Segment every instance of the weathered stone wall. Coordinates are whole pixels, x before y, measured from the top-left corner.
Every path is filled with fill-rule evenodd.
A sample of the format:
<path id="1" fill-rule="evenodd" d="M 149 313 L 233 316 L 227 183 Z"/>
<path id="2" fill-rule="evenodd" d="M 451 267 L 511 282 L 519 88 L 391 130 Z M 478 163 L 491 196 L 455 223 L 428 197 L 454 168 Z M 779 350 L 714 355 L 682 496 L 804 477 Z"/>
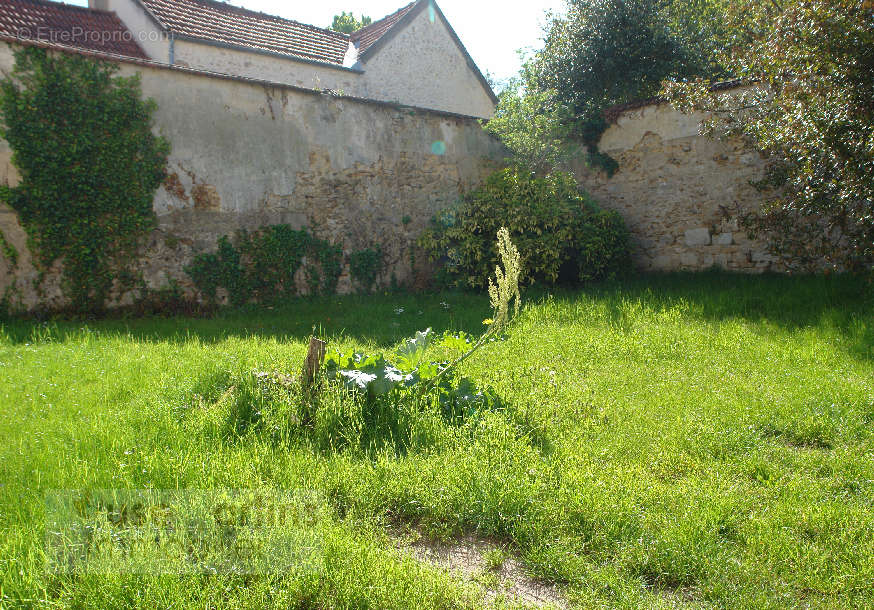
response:
<path id="1" fill-rule="evenodd" d="M 175 282 L 190 292 L 193 288 L 183 268 L 196 253 L 215 249 L 218 236 L 278 223 L 310 228 L 317 236 L 342 244 L 348 252 L 380 243 L 386 258 L 380 281 L 387 283 L 393 274 L 400 282 L 415 283 L 417 273 L 411 266 L 411 247 L 435 211 L 455 201 L 461 193 L 473 188 L 505 156 L 502 146 L 483 131 L 475 119 L 320 94 L 308 90 L 253 81 L 217 77 L 189 70 L 145 63 L 121 63 L 121 74 L 141 73 L 143 94 L 157 101 L 156 130 L 172 144 L 166 184 L 157 191 L 154 204 L 159 226 L 148 238 L 139 267 L 149 288 L 158 289 Z M 17 267 L 0 255 L 0 296 L 8 294 L 24 308 L 63 306 L 56 272 L 50 272 L 40 291 L 33 284 L 38 275 L 27 252 L 25 236 L 13 212 L 0 208 L 0 230 L 19 252 Z M 0 178 L 14 185 L 18 179 L 7 143 L 0 141 Z M 4 44 L 0 46 L 0 69 L 8 72 L 13 65 L 11 49 Z M 348 270 L 341 279 L 340 289 L 350 289 Z M 117 302 L 129 302 L 131 294 L 121 295 Z"/>
<path id="2" fill-rule="evenodd" d="M 633 237 L 635 265 L 640 269 L 662 271 L 707 269 L 715 265 L 730 270 L 757 272 L 778 268 L 763 242 L 751 239 L 738 227 L 736 211 L 756 209 L 762 202 L 762 196 L 749 182 L 763 178 L 765 159 L 739 141 L 722 141 L 699 135 L 701 116 L 680 113 L 667 104 L 655 104 L 623 112 L 602 136 L 599 148 L 619 162 L 619 170 L 609 179 L 604 172 L 585 167 L 581 161 L 575 169 L 580 181 L 594 198 L 605 207 L 617 210 L 625 218 Z"/>

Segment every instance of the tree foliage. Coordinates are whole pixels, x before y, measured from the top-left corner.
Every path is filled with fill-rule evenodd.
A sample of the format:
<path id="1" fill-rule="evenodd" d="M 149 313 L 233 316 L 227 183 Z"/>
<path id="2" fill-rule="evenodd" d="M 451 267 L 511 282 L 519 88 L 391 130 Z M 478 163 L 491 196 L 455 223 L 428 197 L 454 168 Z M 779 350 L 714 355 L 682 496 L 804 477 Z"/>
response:
<path id="1" fill-rule="evenodd" d="M 722 68 L 713 60 L 716 49 L 726 40 L 716 20 L 721 0 L 568 0 L 566 14 L 552 15 L 546 33 L 544 47 L 526 63 L 520 76 L 502 93 L 495 117 L 486 128 L 503 140 L 521 165 L 540 172 L 548 168 L 561 168 L 564 160 L 580 151 L 572 142 L 581 142 L 588 149 L 590 162 L 611 174 L 617 167 L 614 161 L 597 150 L 598 141 L 608 125 L 601 112 L 611 106 L 654 96 L 664 79 L 721 74 Z"/>
<path id="2" fill-rule="evenodd" d="M 744 0 L 733 3 L 723 18 L 732 43 L 725 46 L 718 59 L 736 76 L 755 86 L 728 93 L 714 92 L 706 81 L 666 84 L 666 92 L 680 109 L 710 112 L 707 128 L 715 133 L 743 136 L 771 158 L 769 175 L 759 186 L 772 192 L 773 202 L 745 217 L 746 227 L 771 239 L 773 251 L 791 267 L 812 270 L 824 259 L 833 266 L 846 269 L 871 269 L 874 261 L 874 35 L 874 4 L 860 0 Z"/>
<path id="3" fill-rule="evenodd" d="M 532 71 L 535 67 L 529 63 L 524 66 L 520 77 L 512 79 L 499 95 L 499 102 L 495 114 L 485 125 L 486 131 L 499 138 L 512 154 L 511 161 L 533 172 L 543 174 L 562 166 L 578 148 L 572 141 L 571 116 L 566 106 L 557 101 L 555 91 L 538 89 Z"/>
<path id="4" fill-rule="evenodd" d="M 569 0 L 567 15 L 553 18 L 546 37 L 544 49 L 538 54 L 540 89 L 554 91 L 556 96 L 576 117 L 593 118 L 606 107 L 652 96 L 658 93 L 662 81 L 668 77 L 681 78 L 699 75 L 708 71 L 707 59 L 700 54 L 700 47 L 690 43 L 692 26 L 677 27 L 684 22 L 683 13 L 671 11 L 672 4 L 666 0 Z"/>
<path id="5" fill-rule="evenodd" d="M 344 11 L 339 15 L 334 15 L 333 22 L 329 29 L 339 32 L 350 34 L 372 23 L 372 19 L 368 16 L 362 15 L 360 20 L 356 19 L 353 13 Z"/>
<path id="6" fill-rule="evenodd" d="M 28 233 L 37 261 L 45 269 L 56 261 L 61 261 L 67 293 L 75 310 L 88 311 L 102 308 L 115 280 L 126 275 L 125 271 L 140 238 L 154 226 L 153 195 L 163 179 L 169 144 L 152 133 L 152 116 L 156 108 L 154 101 L 142 99 L 138 77 L 117 77 L 117 66 L 75 55 L 51 54 L 41 48 L 27 47 L 16 51 L 13 73 L 0 81 L 0 110 L 3 122 L 2 135 L 13 149 L 12 161 L 21 175 L 20 185 L 2 190 L 2 199 L 16 210 Z"/>

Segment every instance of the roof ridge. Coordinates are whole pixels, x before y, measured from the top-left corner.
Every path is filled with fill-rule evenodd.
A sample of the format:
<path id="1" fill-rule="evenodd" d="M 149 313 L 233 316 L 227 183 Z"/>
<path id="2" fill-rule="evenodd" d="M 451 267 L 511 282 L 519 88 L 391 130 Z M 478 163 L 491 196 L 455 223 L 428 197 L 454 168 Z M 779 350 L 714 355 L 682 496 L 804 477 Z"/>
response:
<path id="1" fill-rule="evenodd" d="M 390 19 L 408 10 L 420 0 L 413 0 L 413 1 L 402 7 L 390 14 L 383 17 L 378 20 L 359 29 L 351 33 L 350 37 L 353 42 L 363 36 L 365 32 L 375 29 Z M 389 29 L 395 25 L 394 23 Z"/>
<path id="2" fill-rule="evenodd" d="M 192 40 L 250 50 L 258 49 L 290 57 L 323 61 L 332 65 L 343 66 L 350 46 L 350 35 L 303 23 L 284 17 L 256 11 L 227 2 L 220 2 L 216 0 L 133 0 L 153 15 L 157 23 L 164 29 L 172 32 L 175 38 Z"/>
<path id="3" fill-rule="evenodd" d="M 350 35 L 345 33 L 301 22 L 290 18 L 258 11 L 224 1 L 220 0 L 189 0 L 189 1 L 208 5 L 212 5 L 223 10 L 229 9 L 233 11 L 250 15 L 256 15 L 260 17 L 293 23 L 319 32 L 323 32 L 341 39 L 349 40 Z"/>
<path id="4" fill-rule="evenodd" d="M 116 15 L 115 11 L 100 9 L 95 9 L 85 6 L 70 4 L 56 0 L 17 0 L 20 2 L 27 2 L 33 4 L 37 4 L 45 6 L 57 7 L 61 7 L 64 9 L 72 9 L 84 12 L 102 14 Z"/>

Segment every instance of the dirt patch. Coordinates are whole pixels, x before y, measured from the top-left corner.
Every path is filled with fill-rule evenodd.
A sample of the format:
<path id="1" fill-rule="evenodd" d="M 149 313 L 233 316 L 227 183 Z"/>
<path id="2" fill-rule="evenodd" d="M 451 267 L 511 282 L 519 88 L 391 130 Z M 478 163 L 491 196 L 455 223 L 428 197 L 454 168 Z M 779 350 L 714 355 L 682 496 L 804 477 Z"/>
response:
<path id="1" fill-rule="evenodd" d="M 529 576 L 521 563 L 496 542 L 471 535 L 458 539 L 446 541 L 431 541 L 414 532 L 406 535 L 391 534 L 398 548 L 416 559 L 445 569 L 467 582 L 483 588 L 489 601 L 501 600 L 530 607 L 541 608 L 568 608 L 568 602 L 561 590 L 555 584 L 538 581 Z"/>

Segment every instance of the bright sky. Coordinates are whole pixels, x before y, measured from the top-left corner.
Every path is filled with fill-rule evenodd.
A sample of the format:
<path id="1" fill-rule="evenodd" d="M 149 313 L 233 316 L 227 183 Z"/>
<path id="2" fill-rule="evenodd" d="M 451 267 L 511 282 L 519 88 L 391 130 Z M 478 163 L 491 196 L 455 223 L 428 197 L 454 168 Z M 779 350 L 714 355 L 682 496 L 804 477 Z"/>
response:
<path id="1" fill-rule="evenodd" d="M 460 0 L 437 0 L 440 7 L 480 69 L 499 81 L 515 75 L 521 65 L 516 50 L 540 47 L 546 10 L 563 11 L 564 0 Z M 291 2 L 280 0 L 232 0 L 232 4 L 322 27 L 330 26 L 334 15 L 351 10 L 358 18 L 363 13 L 376 20 L 404 6 L 409 0 L 325 0 L 314 2 Z M 70 4 L 87 5 L 87 0 L 66 0 Z"/>

